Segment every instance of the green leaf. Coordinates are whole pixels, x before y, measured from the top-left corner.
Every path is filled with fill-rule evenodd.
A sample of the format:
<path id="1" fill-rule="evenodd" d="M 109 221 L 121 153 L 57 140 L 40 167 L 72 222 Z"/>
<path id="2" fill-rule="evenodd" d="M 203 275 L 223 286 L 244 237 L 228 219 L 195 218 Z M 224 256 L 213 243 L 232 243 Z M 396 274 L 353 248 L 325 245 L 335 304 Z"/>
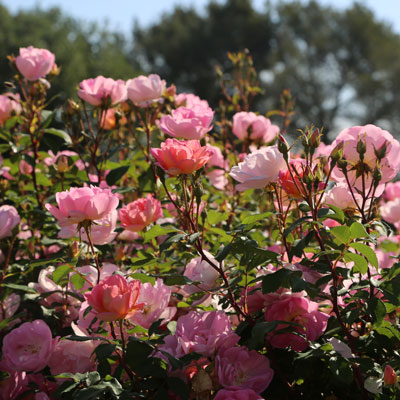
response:
<path id="1" fill-rule="evenodd" d="M 274 292 L 280 288 L 280 287 L 284 286 L 288 279 L 291 273 L 291 271 L 287 269 L 283 268 L 274 273 L 265 275 L 262 279 L 262 291 L 264 294 Z"/>
<path id="2" fill-rule="evenodd" d="M 367 245 L 366 244 L 357 242 L 358 243 L 354 243 L 350 244 L 350 246 L 359 252 L 365 257 L 366 257 L 369 263 L 375 267 L 378 268 L 378 260 L 376 255 L 374 251 Z"/>
<path id="3" fill-rule="evenodd" d="M 178 285 L 187 285 L 192 283 L 194 282 L 185 276 L 181 275 L 166 275 L 168 276 L 163 276 L 164 280 L 164 283 L 169 286 Z"/>
<path id="4" fill-rule="evenodd" d="M 141 273 L 134 273 L 130 275 L 131 278 L 136 279 L 141 281 L 141 283 L 151 283 L 154 287 L 155 282 L 155 278 L 147 274 Z"/>
<path id="5" fill-rule="evenodd" d="M 345 216 L 342 210 L 336 206 L 329 204 L 327 204 L 332 211 L 333 209 L 334 213 L 332 214 L 327 214 L 322 218 L 320 219 L 327 219 L 327 218 L 335 220 L 342 224 L 344 222 L 345 218 Z"/>
<path id="6" fill-rule="evenodd" d="M 135 370 L 140 370 L 140 367 L 154 351 L 153 348 L 146 343 L 142 341 L 136 340 L 130 340 L 127 346 L 126 355 L 126 360 L 129 365 Z"/>
<path id="7" fill-rule="evenodd" d="M 343 225 L 341 226 L 331 227 L 330 231 L 335 238 L 341 243 L 346 244 L 350 241 L 351 237 L 351 232 L 349 227 Z"/>
<path id="8" fill-rule="evenodd" d="M 52 279 L 56 284 L 60 284 L 62 280 L 66 278 L 71 271 L 71 266 L 68 264 L 64 264 L 59 266 L 58 266 L 52 274 Z"/>
<path id="9" fill-rule="evenodd" d="M 295 228 L 312 219 L 312 217 L 310 216 L 306 216 L 297 220 L 286 229 L 285 230 L 283 233 L 283 234 L 286 238 Z"/>
<path id="10" fill-rule="evenodd" d="M 245 217 L 242 221 L 242 224 L 246 225 L 248 224 L 252 224 L 261 220 L 264 220 L 274 214 L 271 212 L 266 212 L 266 213 L 254 215 L 250 215 Z"/>
<path id="11" fill-rule="evenodd" d="M 357 222 L 354 222 L 350 227 L 350 229 L 351 239 L 364 238 L 368 237 L 369 236 L 364 226 L 361 224 Z"/>
<path id="12" fill-rule="evenodd" d="M 169 228 L 163 227 L 159 225 L 154 225 L 153 227 L 146 232 L 145 231 L 144 238 L 144 243 L 148 242 L 154 238 L 158 236 L 165 235 L 172 232 L 176 232 L 176 228 Z"/>
<path id="13" fill-rule="evenodd" d="M 386 315 L 386 308 L 384 303 L 379 299 L 375 297 L 371 298 L 367 301 L 367 311 L 372 317 L 375 324 L 375 326 L 377 326 L 381 325 L 381 324 L 384 319 Z"/>
<path id="14" fill-rule="evenodd" d="M 278 325 L 279 324 L 276 320 L 271 322 L 260 322 L 256 323 L 252 330 L 251 335 L 250 343 L 251 345 L 251 349 L 259 349 L 265 346 L 265 336 L 269 333 L 273 331 Z"/>
<path id="15" fill-rule="evenodd" d="M 218 211 L 214 210 L 208 210 L 207 215 L 207 222 L 211 225 L 215 225 L 219 223 L 228 219 L 229 218 L 229 214 L 227 213 L 222 213 Z"/>
<path id="16" fill-rule="evenodd" d="M 85 280 L 81 275 L 77 274 L 73 274 L 70 279 L 70 281 L 73 285 L 76 290 L 80 290 L 85 284 L 86 281 Z"/>
<path id="17" fill-rule="evenodd" d="M 5 283 L 1 284 L 1 287 L 6 287 L 12 289 L 26 292 L 31 293 L 37 293 L 36 291 L 28 286 L 16 284 L 8 283 Z"/>
<path id="18" fill-rule="evenodd" d="M 185 399 L 189 399 L 190 397 L 190 392 L 189 388 L 184 381 L 176 377 L 170 377 L 168 378 L 167 379 L 167 383 L 170 390 L 177 394 L 180 398 Z"/>
<path id="19" fill-rule="evenodd" d="M 164 251 L 169 248 L 172 244 L 178 242 L 183 238 L 187 236 L 186 233 L 178 233 L 168 237 L 160 246 L 160 251 Z"/>
<path id="20" fill-rule="evenodd" d="M 47 134 L 55 135 L 56 136 L 62 138 L 67 145 L 71 145 L 72 143 L 72 142 L 71 138 L 67 132 L 57 129 L 51 128 L 49 128 L 44 130 L 44 133 Z"/>
<path id="21" fill-rule="evenodd" d="M 130 166 L 129 165 L 126 165 L 119 167 L 112 170 L 108 173 L 106 177 L 106 181 L 109 186 L 111 186 L 117 183 L 129 169 Z"/>
<path id="22" fill-rule="evenodd" d="M 354 262 L 354 266 L 353 268 L 356 272 L 360 272 L 364 275 L 368 270 L 368 264 L 365 258 L 361 255 L 349 252 L 344 253 L 344 258 L 346 262 Z"/>

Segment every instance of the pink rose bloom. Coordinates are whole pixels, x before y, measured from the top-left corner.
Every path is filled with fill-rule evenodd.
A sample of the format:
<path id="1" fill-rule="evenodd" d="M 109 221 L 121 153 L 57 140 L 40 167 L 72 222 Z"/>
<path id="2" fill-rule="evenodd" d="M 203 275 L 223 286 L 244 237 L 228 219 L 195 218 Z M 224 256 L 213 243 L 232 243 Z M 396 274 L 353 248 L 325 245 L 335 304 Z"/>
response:
<path id="1" fill-rule="evenodd" d="M 270 335 L 269 340 L 272 345 L 279 348 L 286 348 L 290 346 L 294 351 L 303 351 L 309 346 L 307 341 L 313 341 L 320 337 L 325 330 L 327 325 L 328 315 L 318 310 L 318 303 L 311 301 L 304 297 L 301 297 L 295 294 L 287 294 L 281 296 L 267 307 L 265 313 L 265 318 L 267 322 L 278 320 L 281 321 L 295 322 L 304 328 L 290 326 L 285 324 L 279 324 L 274 333 Z M 285 328 L 291 328 L 297 333 L 305 335 L 307 340 L 296 334 L 290 333 L 282 333 L 276 332 Z"/>
<path id="2" fill-rule="evenodd" d="M 110 189 L 102 189 L 94 186 L 78 188 L 73 187 L 66 191 L 56 193 L 56 199 L 58 208 L 50 204 L 45 205 L 46 209 L 57 219 L 61 227 L 79 223 L 88 220 L 92 221 L 104 218 L 117 208 L 119 201 L 117 196 L 112 193 Z"/>
<path id="3" fill-rule="evenodd" d="M 385 188 L 385 190 L 383 194 L 383 198 L 387 201 L 395 200 L 396 198 L 400 198 L 400 181 L 396 181 L 398 182 L 388 182 Z"/>
<path id="4" fill-rule="evenodd" d="M 268 359 L 254 350 L 250 351 L 245 347 L 232 347 L 217 355 L 215 363 L 215 367 L 219 383 L 226 388 L 240 388 L 253 390 L 257 393 L 262 393 L 269 385 L 273 377 L 274 371 L 270 368 L 270 364 Z"/>
<path id="5" fill-rule="evenodd" d="M 5 319 L 9 318 L 15 314 L 20 305 L 21 300 L 20 296 L 14 293 L 12 293 L 6 297 L 3 301 L 0 308 L 0 321 L 2 321 Z"/>
<path id="6" fill-rule="evenodd" d="M 263 400 L 263 398 L 257 393 L 250 389 L 243 389 L 237 388 L 233 389 L 220 389 L 214 398 L 214 400 Z"/>
<path id="7" fill-rule="evenodd" d="M 385 385 L 395 385 L 398 381 L 398 377 L 395 370 L 389 365 L 386 365 L 384 371 L 384 381 Z"/>
<path id="8" fill-rule="evenodd" d="M 162 218 L 163 214 L 160 201 L 154 198 L 151 194 L 147 194 L 146 198 L 142 198 L 130 203 L 119 210 L 119 218 L 121 222 L 121 226 L 125 229 L 130 231 L 137 232 L 143 230 L 147 226 L 156 221 L 157 219 Z"/>
<path id="9" fill-rule="evenodd" d="M 54 348 L 57 343 L 58 339 L 52 339 L 52 334 L 50 329 L 44 321 L 40 320 L 36 320 L 32 322 L 26 322 L 19 327 L 13 330 L 4 337 L 2 350 L 3 356 L 1 364 L 4 369 L 8 371 L 30 371 L 37 372 L 43 369 L 47 364 L 51 354 Z"/>
<path id="10" fill-rule="evenodd" d="M 12 230 L 18 225 L 20 221 L 20 217 L 15 207 L 8 205 L 0 206 L 0 239 L 7 237 L 12 236 Z"/>
<path id="11" fill-rule="evenodd" d="M 396 199 L 387 202 L 381 205 L 380 210 L 380 211 L 382 218 L 389 222 L 393 224 L 398 228 L 400 225 L 400 198 L 396 198 Z"/>
<path id="12" fill-rule="evenodd" d="M 19 164 L 19 169 L 20 173 L 25 175 L 29 175 L 33 172 L 33 168 L 27 161 L 23 160 L 21 160 Z"/>
<path id="13" fill-rule="evenodd" d="M 0 95 L 0 126 L 3 127 L 5 122 L 13 115 L 18 115 L 21 111 L 20 98 L 19 94 L 5 93 L 4 95 Z"/>
<path id="14" fill-rule="evenodd" d="M 202 146 L 198 140 L 180 141 L 176 139 L 167 139 L 165 142 L 161 143 L 161 148 L 152 148 L 151 153 L 157 162 L 156 164 L 165 170 L 169 175 L 174 176 L 182 174 L 190 174 L 203 167 L 213 155 L 213 151 L 207 146 Z"/>
<path id="15" fill-rule="evenodd" d="M 129 318 L 136 312 L 142 308 L 143 304 L 137 304 L 141 284 L 139 280 L 135 280 L 128 282 L 127 279 L 120 275 L 113 275 L 102 280 L 93 288 L 91 292 L 85 294 L 85 298 L 96 314 L 98 319 L 108 322 L 122 319 Z"/>
<path id="16" fill-rule="evenodd" d="M 49 166 L 56 164 L 59 158 L 63 156 L 70 157 L 78 156 L 77 152 L 66 150 L 57 152 L 57 154 L 54 154 L 51 150 L 48 152 L 49 156 L 50 157 L 47 157 L 43 160 L 46 165 Z M 76 164 L 79 170 L 83 170 L 84 166 L 80 163 Z M 79 161 L 81 160 L 76 160 Z"/>
<path id="17" fill-rule="evenodd" d="M 160 76 L 156 74 L 151 74 L 148 76 L 144 76 L 142 75 L 132 79 L 128 80 L 126 84 L 128 96 L 129 100 L 134 104 L 141 107 L 146 107 L 153 102 L 160 100 L 164 91 L 166 87 L 166 83 L 165 80 L 161 80 Z"/>
<path id="18" fill-rule="evenodd" d="M 123 102 L 127 99 L 127 91 L 125 83 L 123 80 L 115 80 L 111 78 L 106 78 L 102 76 L 97 76 L 99 77 L 84 80 L 79 84 L 80 88 L 78 91 L 78 96 L 83 100 L 94 106 L 99 106 L 102 104 L 107 104 L 108 100 L 113 105 Z"/>
<path id="19" fill-rule="evenodd" d="M 83 341 L 83 342 L 67 340 L 60 340 L 52 352 L 48 364 L 52 375 L 56 375 L 67 372 L 70 373 L 83 373 L 95 370 L 96 365 L 92 356 L 96 346 L 94 341 Z"/>
<path id="20" fill-rule="evenodd" d="M 353 197 L 346 183 L 339 183 L 326 193 L 324 200 L 324 204 L 330 204 L 344 210 L 350 209 L 350 210 L 358 208 L 354 201 Z M 361 196 L 357 192 L 353 190 L 353 193 L 359 207 L 361 207 L 363 201 Z M 368 209 L 370 204 L 370 199 L 366 203 L 366 209 Z"/>
<path id="21" fill-rule="evenodd" d="M 290 172 L 286 164 L 284 168 L 279 171 L 279 182 L 282 187 L 289 197 L 294 198 L 301 198 L 303 193 L 303 185 L 301 179 L 306 171 L 305 172 L 306 165 L 304 159 L 296 159 L 289 162 L 290 168 Z"/>
<path id="22" fill-rule="evenodd" d="M 252 140 L 261 140 L 266 143 L 267 143 L 273 140 L 279 132 L 279 127 L 270 123 L 272 122 L 267 118 L 263 116 L 259 115 L 258 116 L 252 112 L 238 112 L 233 117 L 233 132 L 240 140 L 244 140 L 249 137 Z"/>
<path id="23" fill-rule="evenodd" d="M 271 146 L 267 147 L 263 147 L 249 154 L 245 157 L 244 161 L 235 166 L 231 169 L 230 176 L 241 184 L 236 185 L 236 189 L 240 191 L 257 188 L 261 189 L 268 185 L 269 183 L 277 181 L 279 172 L 281 169 L 285 168 L 286 164 L 282 154 L 278 151 L 277 146 Z"/>
<path id="24" fill-rule="evenodd" d="M 213 150 L 213 154 L 209 160 L 207 166 L 210 167 L 215 167 L 213 166 L 225 169 L 228 165 L 228 163 L 224 158 L 224 157 L 220 148 L 216 146 L 209 145 L 207 146 Z"/>
<path id="25" fill-rule="evenodd" d="M 180 107 L 172 111 L 171 115 L 164 115 L 160 121 L 160 129 L 165 133 L 173 137 L 178 137 L 190 140 L 199 140 L 204 137 L 206 133 L 212 129 L 212 122 L 214 113 L 210 107 L 205 108 L 201 106 L 195 106 L 192 108 Z"/>
<path id="26" fill-rule="evenodd" d="M 184 275 L 192 281 L 203 282 L 197 285 L 184 285 L 184 291 L 190 294 L 201 291 L 206 291 L 211 289 L 216 286 L 216 281 L 219 277 L 219 273 L 206 261 L 201 259 L 203 257 L 196 257 L 189 262 L 186 266 L 185 270 Z M 219 264 L 211 254 L 205 251 L 206 256 L 217 265 Z"/>
<path id="27" fill-rule="evenodd" d="M 329 157 L 333 149 L 333 147 L 332 145 L 328 145 L 322 142 L 320 144 L 315 151 L 314 156 L 315 157 L 320 157 L 322 156 Z"/>
<path id="28" fill-rule="evenodd" d="M 143 308 L 135 314 L 130 320 L 130 321 L 147 329 L 150 328 L 151 324 L 160 319 L 164 319 L 163 323 L 170 321 L 176 313 L 176 307 L 168 307 L 172 291 L 171 287 L 165 285 L 161 279 L 157 279 L 154 286 L 150 283 L 145 283 L 141 285 L 138 301 L 139 302 L 144 304 Z"/>
<path id="29" fill-rule="evenodd" d="M 232 331 L 229 317 L 222 311 L 212 311 L 200 313 L 196 311 L 192 311 L 187 314 L 179 318 L 177 322 L 177 327 L 174 335 L 170 335 L 164 338 L 165 344 L 159 347 L 162 350 L 167 352 L 175 357 L 180 357 L 191 352 L 196 352 L 205 356 L 211 356 L 217 352 L 232 335 L 234 335 L 233 345 L 237 344 L 238 338 Z"/>
<path id="30" fill-rule="evenodd" d="M 15 60 L 16 66 L 19 71 L 26 79 L 30 81 L 34 81 L 44 77 L 50 72 L 55 64 L 55 55 L 48 50 L 44 49 L 34 48 L 32 45 L 27 48 L 20 48 L 19 53 Z"/>
<path id="31" fill-rule="evenodd" d="M 198 106 L 205 108 L 209 108 L 209 105 L 207 101 L 201 99 L 196 95 L 189 93 L 181 93 L 175 96 L 175 102 L 178 106 L 182 106 L 190 109 L 194 108 Z"/>
<path id="32" fill-rule="evenodd" d="M 333 149 L 339 142 L 344 142 L 343 153 L 343 158 L 351 163 L 347 173 L 349 177 L 350 184 L 360 190 L 362 190 L 362 177 L 356 177 L 356 171 L 352 167 L 359 162 L 359 155 L 357 151 L 357 144 L 361 139 L 366 145 L 366 152 L 364 156 L 364 163 L 373 171 L 376 166 L 377 159 L 374 150 L 379 150 L 385 143 L 387 147 L 385 157 L 380 161 L 380 166 L 382 177 L 380 184 L 377 190 L 377 196 L 381 194 L 384 188 L 383 184 L 393 179 L 396 175 L 400 168 L 400 143 L 387 131 L 373 125 L 367 125 L 365 126 L 356 126 L 342 130 L 332 144 Z M 345 177 L 337 166 L 333 169 L 332 178 L 339 182 L 345 181 Z M 366 190 L 368 193 L 372 180 L 372 173 L 369 173 L 365 180 Z"/>
<path id="33" fill-rule="evenodd" d="M 0 178 L 3 177 L 7 179 L 11 180 L 15 179 L 9 174 L 10 168 L 11 167 L 2 167 L 3 163 L 3 158 L 0 153 Z"/>
<path id="34" fill-rule="evenodd" d="M 91 237 L 93 244 L 98 245 L 103 245 L 111 243 L 115 239 L 117 235 L 115 231 L 117 224 L 117 220 L 118 214 L 117 210 L 113 210 L 107 215 L 104 218 L 92 221 L 94 222 L 91 228 Z M 74 225 L 63 226 L 59 232 L 58 237 L 63 238 L 80 237 L 84 241 L 88 243 L 88 239 L 84 228 L 81 228 L 81 232 L 79 233 L 77 227 L 79 226 L 76 224 L 72 224 Z"/>
<path id="35" fill-rule="evenodd" d="M 95 286 L 97 282 L 98 275 L 98 271 L 95 267 L 88 265 L 76 267 L 77 271 L 84 276 L 87 281 L 82 288 L 78 290 L 81 293 L 85 291 L 89 290 L 90 286 Z M 112 275 L 119 270 L 118 266 L 114 264 L 104 262 L 106 263 L 102 263 L 100 273 L 100 281 Z M 76 291 L 73 285 L 71 283 L 72 290 Z"/>

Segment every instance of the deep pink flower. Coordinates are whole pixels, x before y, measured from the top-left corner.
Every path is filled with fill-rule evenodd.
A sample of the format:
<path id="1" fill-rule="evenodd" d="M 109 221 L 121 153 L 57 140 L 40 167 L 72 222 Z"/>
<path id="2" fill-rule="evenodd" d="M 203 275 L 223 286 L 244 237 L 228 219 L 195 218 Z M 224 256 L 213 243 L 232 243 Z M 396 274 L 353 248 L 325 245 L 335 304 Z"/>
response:
<path id="1" fill-rule="evenodd" d="M 0 126 L 3 127 L 5 122 L 13 115 L 18 115 L 21 111 L 20 98 L 19 94 L 5 93 L 4 95 L 0 95 Z"/>
<path id="2" fill-rule="evenodd" d="M 252 112 L 238 112 L 233 117 L 233 132 L 240 140 L 244 140 L 249 137 L 252 140 L 262 140 L 265 144 L 273 140 L 279 132 L 279 126 L 273 125 L 269 119 L 263 116 L 259 115 L 258 116 Z"/>
<path id="3" fill-rule="evenodd" d="M 263 398 L 257 393 L 250 389 L 245 389 L 235 388 L 237 389 L 232 388 L 232 389 L 220 389 L 214 398 L 214 400 L 263 400 Z"/>
<path id="4" fill-rule="evenodd" d="M 1 363 L 2 367 L 9 371 L 30 371 L 37 372 L 43 369 L 47 364 L 51 354 L 54 348 L 57 343 L 58 339 L 52 339 L 52 335 L 50 329 L 44 321 L 40 320 L 36 320 L 32 322 L 26 322 L 19 327 L 13 330 L 4 337 L 2 350 L 3 356 Z"/>
<path id="5" fill-rule="evenodd" d="M 28 380 L 25 372 L 15 371 L 11 371 L 8 378 L 4 380 L 0 381 L 0 400 L 10 400 L 17 399 L 20 394 L 25 390 L 27 383 L 28 385 Z"/>
<path id="6" fill-rule="evenodd" d="M 85 298 L 96 314 L 98 319 L 108 322 L 128 318 L 132 316 L 137 311 L 142 308 L 143 304 L 137 304 L 141 284 L 139 280 L 128 281 L 127 279 L 120 275 L 115 274 L 102 280 L 93 288 L 91 292 L 85 294 Z"/>
<path id="7" fill-rule="evenodd" d="M 254 350 L 250 351 L 244 347 L 231 347 L 218 354 L 216 358 L 215 367 L 219 383 L 226 388 L 236 388 L 236 387 L 253 390 L 258 393 L 262 393 L 269 385 L 273 377 L 274 371 L 270 368 L 270 364 L 268 359 Z"/>
<path id="8" fill-rule="evenodd" d="M 194 106 L 193 108 L 181 107 L 172 111 L 171 115 L 166 115 L 162 117 L 159 124 L 162 131 L 170 136 L 182 138 L 190 140 L 199 140 L 204 137 L 204 135 L 212 129 L 212 122 L 214 114 L 211 108 L 207 107 L 207 108 L 200 106 Z"/>
<path id="9" fill-rule="evenodd" d="M 84 80 L 79 84 L 80 88 L 78 91 L 78 96 L 85 101 L 95 106 L 99 106 L 102 104 L 106 104 L 109 100 L 112 105 L 123 102 L 127 99 L 127 91 L 125 82 L 122 80 L 115 80 L 111 78 L 106 78 L 102 76 L 97 76 L 99 77 Z"/>
<path id="10" fill-rule="evenodd" d="M 20 217 L 15 207 L 7 205 L 2 205 L 4 206 L 0 206 L 0 239 L 7 237 L 12 236 L 12 232 L 13 228 L 17 226 L 20 221 Z"/>
<path id="11" fill-rule="evenodd" d="M 180 141 L 176 139 L 167 139 L 165 142 L 161 143 L 161 148 L 152 148 L 151 153 L 156 160 L 158 165 L 166 171 L 169 175 L 174 176 L 182 174 L 190 174 L 203 167 L 213 155 L 213 151 L 207 146 L 202 146 L 198 140 Z"/>
<path id="12" fill-rule="evenodd" d="M 94 221 L 104 218 L 117 208 L 119 201 L 117 196 L 112 193 L 110 189 L 102 189 L 94 186 L 78 188 L 73 187 L 66 191 L 56 193 L 56 199 L 58 208 L 50 204 L 46 204 L 46 208 L 58 221 L 61 227 L 79 223 L 86 220 Z"/>
<path id="13" fill-rule="evenodd" d="M 245 157 L 244 161 L 233 167 L 229 175 L 241 184 L 236 185 L 237 190 L 242 191 L 253 188 L 263 188 L 269 184 L 269 183 L 277 181 L 278 175 L 281 169 L 285 168 L 286 164 L 281 153 L 278 151 L 277 146 L 272 146 L 268 147 L 263 147 L 249 154 Z"/>
<path id="14" fill-rule="evenodd" d="M 142 198 L 130 203 L 119 210 L 119 218 L 121 222 L 121 226 L 125 229 L 130 231 L 137 232 L 143 230 L 144 228 L 163 216 L 161 205 L 161 203 L 150 194 L 147 194 L 146 198 Z"/>
<path id="15" fill-rule="evenodd" d="M 128 80 L 126 84 L 129 101 L 130 100 L 136 105 L 141 107 L 145 107 L 154 102 L 160 100 L 164 91 L 166 87 L 166 82 L 160 78 L 158 74 L 150 74 L 149 76 L 145 76 L 141 75 L 133 79 Z"/>
<path id="16" fill-rule="evenodd" d="M 34 81 L 44 77 L 50 72 L 55 64 L 55 55 L 46 49 L 34 48 L 32 45 L 27 48 L 20 48 L 19 53 L 15 60 L 16 66 L 19 71 L 27 80 Z"/>

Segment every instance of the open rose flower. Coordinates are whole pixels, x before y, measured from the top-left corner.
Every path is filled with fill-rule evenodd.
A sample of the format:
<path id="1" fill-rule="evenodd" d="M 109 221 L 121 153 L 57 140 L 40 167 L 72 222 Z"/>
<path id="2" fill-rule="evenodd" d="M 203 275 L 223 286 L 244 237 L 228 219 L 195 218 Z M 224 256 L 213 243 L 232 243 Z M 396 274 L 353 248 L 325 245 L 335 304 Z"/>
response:
<path id="1" fill-rule="evenodd" d="M 55 55 L 48 50 L 47 49 L 35 48 L 32 45 L 27 48 L 20 48 L 19 53 L 15 60 L 16 66 L 19 71 L 27 80 L 32 81 L 38 80 L 40 78 L 44 78 L 53 68 L 55 64 Z"/>
<path id="2" fill-rule="evenodd" d="M 162 131 L 170 136 L 182 138 L 190 140 L 199 140 L 204 137 L 204 135 L 212 129 L 212 122 L 214 113 L 210 107 L 194 106 L 193 108 L 181 107 L 172 111 L 171 115 L 166 115 L 162 117 L 159 124 Z"/>
<path id="3" fill-rule="evenodd" d="M 44 321 L 40 320 L 36 320 L 32 322 L 26 322 L 19 327 L 13 330 L 4 337 L 2 350 L 3 356 L 1 363 L 1 367 L 8 371 L 28 371 L 37 372 L 43 369 L 47 364 L 53 350 L 59 339 L 52 339 L 52 335 L 50 329 Z"/>
<path id="4" fill-rule="evenodd" d="M 232 389 L 225 389 L 219 390 L 217 394 L 214 399 L 215 400 L 263 400 L 263 398 L 257 393 L 250 389 L 246 389 L 234 388 Z"/>
<path id="5" fill-rule="evenodd" d="M 58 221 L 61 227 L 79 223 L 88 220 L 92 221 L 104 218 L 117 208 L 119 201 L 118 197 L 112 193 L 110 189 L 103 189 L 93 186 L 89 187 L 73 188 L 63 192 L 56 193 L 56 200 L 58 208 L 50 204 L 46 204 L 46 208 Z"/>
<path id="6" fill-rule="evenodd" d="M 202 99 L 196 95 L 189 93 L 181 93 L 175 96 L 175 102 L 178 106 L 182 107 L 181 106 L 192 109 L 193 108 L 199 106 L 204 108 L 208 108 L 209 107 L 209 103 L 205 100 Z"/>
<path id="7" fill-rule="evenodd" d="M 97 318 L 103 321 L 110 322 L 131 317 L 136 312 L 142 308 L 143 304 L 137 304 L 141 285 L 139 280 L 128 281 L 127 279 L 120 275 L 116 274 L 108 277 L 99 282 L 92 290 L 91 292 L 85 294 L 85 298 L 96 314 Z"/>
<path id="8" fill-rule="evenodd" d="M 0 95 L 0 126 L 3 127 L 5 122 L 13 115 L 18 115 L 21 111 L 20 98 L 19 94 L 5 93 L 4 95 Z"/>
<path id="9" fill-rule="evenodd" d="M 99 106 L 103 103 L 104 105 L 107 101 L 111 101 L 111 106 L 124 101 L 127 99 L 127 91 L 125 82 L 121 80 L 115 80 L 111 78 L 106 78 L 102 76 L 98 76 L 99 77 L 84 80 L 79 84 L 80 88 L 78 91 L 78 96 L 83 100 L 94 106 Z"/>
<path id="10" fill-rule="evenodd" d="M 160 100 L 164 91 L 166 87 L 166 83 L 165 80 L 161 80 L 160 76 L 156 74 L 151 74 L 148 76 L 144 76 L 142 75 L 132 79 L 128 80 L 126 84 L 128 96 L 132 103 L 141 107 L 145 107 L 154 102 Z"/>
<path id="11" fill-rule="evenodd" d="M 125 229 L 130 231 L 137 232 L 143 230 L 147 226 L 163 216 L 160 200 L 154 199 L 152 195 L 148 194 L 145 198 L 142 198 L 130 203 L 122 208 L 119 212 L 119 217 L 121 221 L 121 226 Z"/>
<path id="12" fill-rule="evenodd" d="M 161 148 L 152 148 L 151 153 L 156 160 L 158 165 L 166 171 L 169 175 L 174 176 L 182 174 L 190 174 L 203 167 L 213 155 L 213 150 L 206 146 L 202 146 L 198 140 L 180 141 L 176 139 L 167 139 L 165 142 L 161 143 Z"/>
<path id="13" fill-rule="evenodd" d="M 0 239 L 7 237 L 12 236 L 12 229 L 18 225 L 20 221 L 20 217 L 15 207 L 8 205 L 0 206 Z"/>
<path id="14" fill-rule="evenodd" d="M 264 116 L 258 115 L 252 112 L 238 112 L 233 117 L 233 132 L 239 139 L 244 140 L 249 137 L 252 140 L 262 140 L 265 144 L 273 140 L 279 132 L 279 127 L 272 124 L 270 120 Z"/>

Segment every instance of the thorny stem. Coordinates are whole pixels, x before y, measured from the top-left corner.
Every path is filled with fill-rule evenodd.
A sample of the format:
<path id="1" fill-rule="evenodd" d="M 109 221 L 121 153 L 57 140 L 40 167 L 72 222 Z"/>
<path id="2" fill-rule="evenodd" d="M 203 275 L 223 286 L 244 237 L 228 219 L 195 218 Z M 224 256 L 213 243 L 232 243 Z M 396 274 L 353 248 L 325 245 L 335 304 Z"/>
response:
<path id="1" fill-rule="evenodd" d="M 95 260 L 96 268 L 98 273 L 97 280 L 97 285 L 100 281 L 100 277 L 101 271 L 99 263 L 97 254 L 96 253 L 92 242 L 90 230 L 90 226 L 84 226 L 85 232 L 87 236 L 88 240 L 91 250 L 93 256 Z"/>

